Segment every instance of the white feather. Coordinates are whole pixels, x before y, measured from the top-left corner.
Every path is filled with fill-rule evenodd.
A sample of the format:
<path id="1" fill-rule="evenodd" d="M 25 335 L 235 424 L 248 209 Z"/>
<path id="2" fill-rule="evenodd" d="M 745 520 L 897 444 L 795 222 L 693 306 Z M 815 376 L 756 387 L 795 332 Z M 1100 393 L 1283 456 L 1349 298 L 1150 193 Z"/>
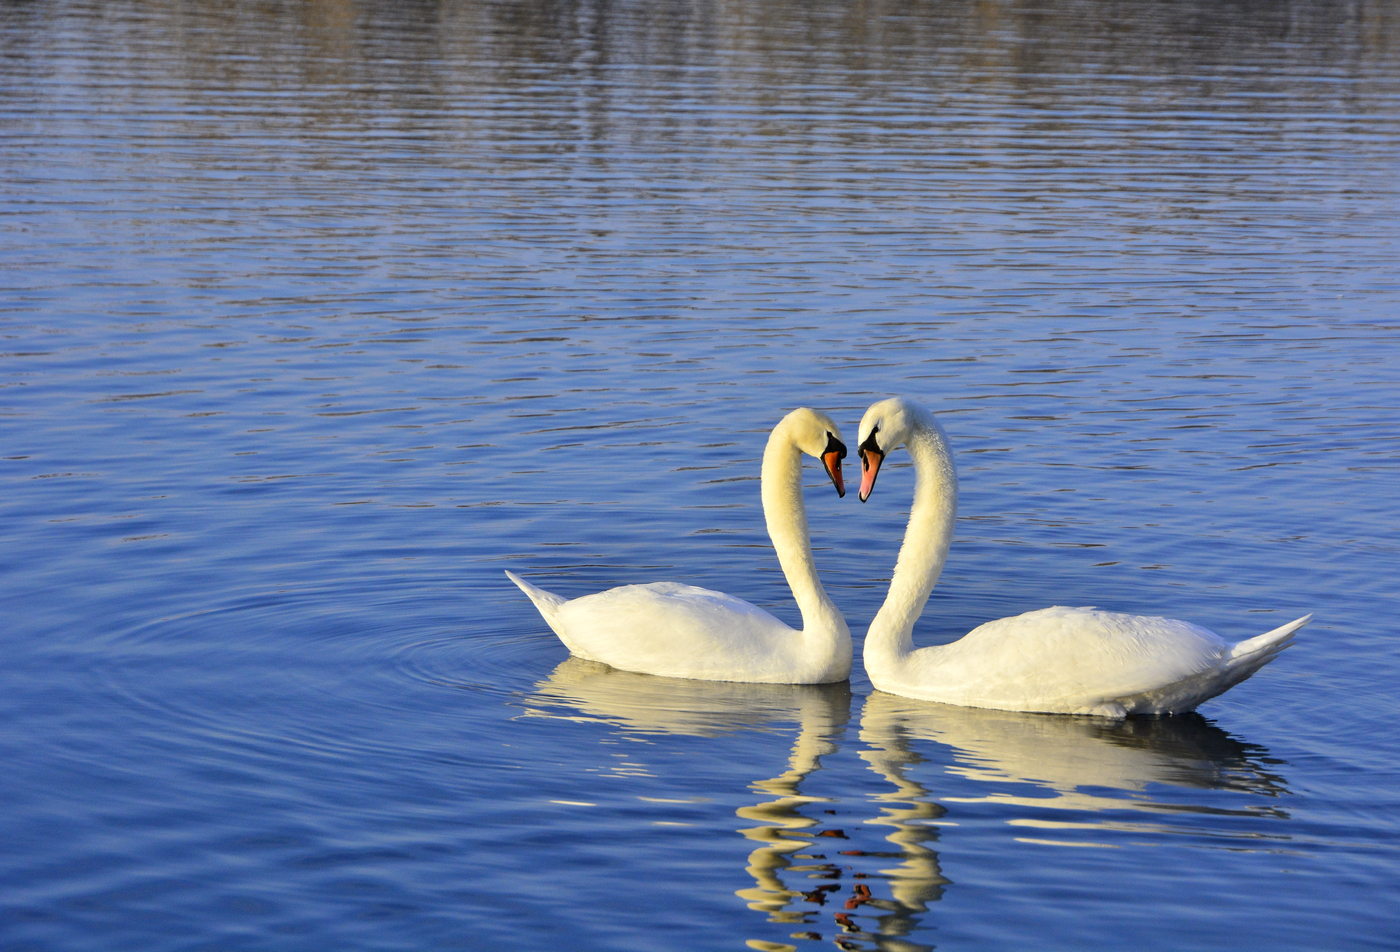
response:
<path id="1" fill-rule="evenodd" d="M 896 397 L 871 406 L 860 425 L 861 447 L 872 437 L 885 455 L 904 444 L 915 461 L 916 487 L 909 523 L 886 601 L 869 628 L 863 649 L 866 669 L 877 689 L 902 696 L 964 706 L 1017 711 L 1121 716 L 1132 713 L 1184 713 L 1248 678 L 1289 644 L 1294 633 L 1311 619 L 1311 615 L 1231 646 L 1212 631 L 1184 621 L 1083 608 L 1053 607 L 988 622 L 950 645 L 913 649 L 912 630 L 946 561 L 956 512 L 957 478 L 944 433 L 927 409 Z"/>
<path id="2" fill-rule="evenodd" d="M 847 680 L 852 662 L 851 638 L 845 619 L 826 594 L 816 574 L 801 491 L 802 453 L 821 457 L 832 437 L 840 441 L 840 431 L 827 415 L 803 408 L 788 414 L 773 430 L 765 451 L 762 470 L 762 495 L 768 531 L 803 618 L 803 629 L 795 630 L 759 607 L 723 593 L 674 582 L 629 585 L 569 600 L 545 591 L 509 572 L 505 573 L 531 598 L 542 616 L 573 655 L 629 671 L 681 678 L 721 681 L 781 683 L 827 683 Z"/>

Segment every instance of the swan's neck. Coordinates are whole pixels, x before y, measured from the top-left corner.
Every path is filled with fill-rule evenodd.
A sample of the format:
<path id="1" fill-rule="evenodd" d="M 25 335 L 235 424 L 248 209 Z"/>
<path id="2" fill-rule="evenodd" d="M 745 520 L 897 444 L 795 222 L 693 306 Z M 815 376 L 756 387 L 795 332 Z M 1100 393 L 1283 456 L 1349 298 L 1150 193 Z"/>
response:
<path id="1" fill-rule="evenodd" d="M 761 495 L 768 531 L 781 566 L 802 616 L 804 634 L 830 637 L 833 633 L 850 635 L 844 617 L 827 595 L 818 577 L 813 557 L 802 489 L 802 455 L 787 427 L 780 425 L 771 435 L 764 454 L 761 476 Z"/>
<path id="2" fill-rule="evenodd" d="M 893 675 L 900 663 L 913 651 L 912 631 L 943 568 L 951 544 L 956 515 L 957 481 L 955 466 L 941 427 L 933 419 L 922 420 L 905 443 L 915 465 L 916 484 L 908 525 L 886 599 L 867 632 L 864 648 L 865 666 L 876 687 Z"/>

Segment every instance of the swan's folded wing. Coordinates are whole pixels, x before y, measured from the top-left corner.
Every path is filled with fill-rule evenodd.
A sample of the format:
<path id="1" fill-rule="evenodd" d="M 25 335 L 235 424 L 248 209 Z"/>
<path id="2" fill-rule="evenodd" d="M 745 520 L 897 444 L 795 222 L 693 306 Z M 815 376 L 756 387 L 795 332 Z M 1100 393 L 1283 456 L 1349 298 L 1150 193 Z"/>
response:
<path id="1" fill-rule="evenodd" d="M 560 608 L 559 617 L 571 640 L 581 645 L 589 656 L 623 670 L 642 671 L 666 676 L 720 680 L 760 680 L 766 669 L 782 661 L 783 647 L 795 634 L 789 626 L 757 606 L 726 594 L 680 583 L 664 582 L 624 586 L 570 601 Z"/>
<path id="2" fill-rule="evenodd" d="M 1228 648 L 1221 639 L 1207 629 L 1177 620 L 1057 606 L 986 623 L 953 644 L 940 649 L 939 678 L 946 684 L 952 675 L 958 683 L 958 703 L 1015 710 L 1080 713 L 1093 711 L 1104 701 L 1139 695 L 1200 676 L 1219 665 Z"/>

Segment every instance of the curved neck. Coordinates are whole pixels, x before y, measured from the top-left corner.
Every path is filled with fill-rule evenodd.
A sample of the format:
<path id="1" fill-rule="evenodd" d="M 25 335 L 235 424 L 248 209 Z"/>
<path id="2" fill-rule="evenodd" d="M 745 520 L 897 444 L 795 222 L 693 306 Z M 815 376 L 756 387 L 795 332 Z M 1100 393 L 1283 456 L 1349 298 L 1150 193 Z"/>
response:
<path id="1" fill-rule="evenodd" d="M 761 475 L 761 498 L 769 535 L 784 573 L 802 616 L 804 633 L 815 632 L 848 631 L 844 618 L 825 592 L 816 572 L 802 490 L 802 457 L 785 419 L 771 434 L 764 453 Z"/>
<path id="2" fill-rule="evenodd" d="M 864 647 L 864 657 L 867 670 L 876 686 L 888 669 L 913 651 L 912 631 L 943 568 L 951 544 L 956 516 L 958 478 L 944 432 L 934 419 L 921 420 L 906 443 L 915 465 L 916 485 L 908 524 L 887 597 L 868 630 Z"/>

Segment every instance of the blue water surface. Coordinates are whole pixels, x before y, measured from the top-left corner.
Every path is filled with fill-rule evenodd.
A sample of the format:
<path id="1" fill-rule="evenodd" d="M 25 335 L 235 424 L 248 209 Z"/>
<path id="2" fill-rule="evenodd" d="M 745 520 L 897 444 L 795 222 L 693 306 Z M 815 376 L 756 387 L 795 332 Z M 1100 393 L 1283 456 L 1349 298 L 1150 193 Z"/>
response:
<path id="1" fill-rule="evenodd" d="M 1390 0 L 1119 4 L 1064 0 L 346 2 L 30 0 L 0 9 L 0 949 L 884 949 L 1379 949 L 1400 936 L 1400 748 L 1396 619 L 1400 617 L 1400 6 Z M 765 533 L 756 480 L 767 431 L 795 405 L 826 409 L 852 445 L 865 407 L 898 393 L 938 412 L 956 452 L 962 492 L 955 546 L 914 638 L 943 644 L 988 619 L 1059 603 L 1182 617 L 1237 640 L 1315 612 L 1294 647 L 1251 680 L 1188 716 L 1114 721 L 941 708 L 874 692 L 858 664 L 850 684 L 817 687 L 671 682 L 571 659 L 503 569 L 567 596 L 662 578 L 717 588 L 799 621 Z M 860 639 L 885 594 L 914 480 L 901 454 L 864 507 L 808 464 L 806 495 L 821 578 Z"/>

